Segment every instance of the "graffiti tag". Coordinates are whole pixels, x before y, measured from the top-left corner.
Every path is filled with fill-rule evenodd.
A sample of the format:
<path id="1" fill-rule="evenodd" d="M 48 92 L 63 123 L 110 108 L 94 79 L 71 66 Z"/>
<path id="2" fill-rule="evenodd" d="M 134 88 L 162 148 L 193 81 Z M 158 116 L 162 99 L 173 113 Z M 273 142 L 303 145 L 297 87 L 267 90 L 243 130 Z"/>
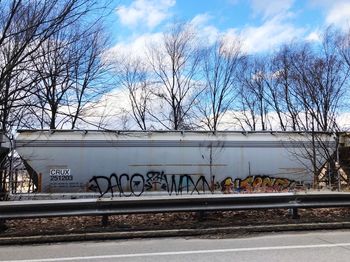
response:
<path id="1" fill-rule="evenodd" d="M 99 193 L 101 198 L 107 193 L 111 193 L 112 197 L 117 195 L 122 196 L 140 196 L 146 191 L 154 191 L 165 192 L 169 195 L 193 194 L 212 193 L 218 191 L 225 194 L 235 193 L 256 192 L 281 192 L 293 189 L 296 185 L 296 181 L 285 178 L 264 176 L 249 176 L 244 179 L 227 177 L 220 182 L 216 182 L 214 175 L 208 180 L 204 175 L 195 175 L 183 174 L 179 175 L 171 174 L 167 174 L 157 171 L 150 171 L 144 176 L 137 173 L 130 176 L 126 173 L 119 175 L 113 173 L 109 176 L 94 176 L 90 179 L 88 189 Z"/>

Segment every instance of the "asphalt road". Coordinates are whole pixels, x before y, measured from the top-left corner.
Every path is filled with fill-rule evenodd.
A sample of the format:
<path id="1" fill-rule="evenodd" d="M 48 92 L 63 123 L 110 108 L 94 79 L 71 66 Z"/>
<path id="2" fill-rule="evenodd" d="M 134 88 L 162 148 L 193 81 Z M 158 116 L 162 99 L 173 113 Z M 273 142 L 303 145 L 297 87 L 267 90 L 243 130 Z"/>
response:
<path id="1" fill-rule="evenodd" d="M 278 234 L 230 239 L 189 239 L 179 238 L 147 239 L 120 241 L 65 243 L 45 245 L 13 246 L 0 246 L 0 261 L 41 262 L 72 261 L 154 261 L 160 262 L 185 261 L 195 262 L 200 261 L 250 261 L 291 261 L 295 262 L 310 261 L 350 261 L 350 231 L 340 231 L 332 232 L 322 232 L 283 234 Z"/>

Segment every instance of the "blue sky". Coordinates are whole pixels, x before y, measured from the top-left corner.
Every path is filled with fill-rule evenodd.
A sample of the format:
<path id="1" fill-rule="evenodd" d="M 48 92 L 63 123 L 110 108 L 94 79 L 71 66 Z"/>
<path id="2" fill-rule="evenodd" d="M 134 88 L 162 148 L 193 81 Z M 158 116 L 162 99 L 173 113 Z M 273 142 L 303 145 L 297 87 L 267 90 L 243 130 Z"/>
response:
<path id="1" fill-rule="evenodd" d="M 192 23 L 199 33 L 199 38 L 205 44 L 212 43 L 220 37 L 225 37 L 242 40 L 243 48 L 248 54 L 265 53 L 273 50 L 283 44 L 292 41 L 319 41 L 322 30 L 331 25 L 341 30 L 350 30 L 350 0 L 112 0 L 115 5 L 115 8 L 108 20 L 107 30 L 113 39 L 113 47 L 106 53 L 111 60 L 139 56 L 144 59 L 147 52 L 147 45 L 162 40 L 163 33 L 167 26 L 175 21 L 186 21 Z M 94 111 L 93 115 L 101 115 L 97 121 L 104 119 L 110 128 L 123 129 L 133 129 L 137 128 L 126 112 L 131 112 L 128 92 L 122 88 L 116 88 L 102 98 L 100 102 L 101 107 L 98 111 Z M 349 113 L 340 115 L 339 122 L 340 126 L 349 126 Z M 155 110 L 161 110 L 154 104 Z M 228 119 L 232 120 L 229 114 Z M 125 114 L 129 118 L 124 118 Z"/>
<path id="2" fill-rule="evenodd" d="M 204 41 L 212 41 L 220 35 L 238 37 L 243 41 L 245 50 L 249 53 L 265 52 L 279 46 L 282 43 L 298 40 L 317 41 L 322 28 L 332 25 L 342 30 L 350 28 L 350 0 L 118 0 L 117 7 L 113 15 L 113 21 L 110 25 L 109 29 L 113 37 L 115 48 L 120 51 L 131 50 L 135 52 L 142 52 L 143 45 L 147 42 L 157 40 L 168 24 L 176 20 L 192 22 Z"/>

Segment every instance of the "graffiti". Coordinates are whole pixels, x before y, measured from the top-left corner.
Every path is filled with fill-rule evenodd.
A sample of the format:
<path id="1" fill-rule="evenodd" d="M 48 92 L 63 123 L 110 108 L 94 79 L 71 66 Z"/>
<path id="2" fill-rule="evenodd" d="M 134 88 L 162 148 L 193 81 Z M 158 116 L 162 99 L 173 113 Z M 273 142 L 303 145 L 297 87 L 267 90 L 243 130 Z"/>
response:
<path id="1" fill-rule="evenodd" d="M 183 174 L 179 175 L 171 174 L 167 174 L 157 171 L 150 171 L 144 176 L 137 173 L 130 176 L 126 173 L 119 175 L 113 173 L 109 176 L 95 176 L 90 179 L 88 189 L 91 191 L 98 192 L 102 198 L 106 193 L 110 193 L 112 197 L 117 195 L 126 197 L 133 196 L 140 196 L 145 192 L 157 191 L 158 192 L 165 192 L 169 195 L 194 194 L 209 193 L 220 192 L 226 194 L 252 192 L 280 192 L 293 189 L 296 185 L 295 181 L 286 178 L 263 176 L 249 176 L 243 179 L 238 178 L 234 179 L 229 176 L 220 182 L 215 181 L 215 176 L 212 176 L 209 181 L 204 175 L 193 175 Z"/>
<path id="2" fill-rule="evenodd" d="M 95 192 L 99 192 L 101 198 L 103 196 L 110 191 L 113 197 L 116 192 L 119 192 L 119 196 L 139 196 L 143 193 L 145 185 L 145 181 L 143 176 L 139 174 L 134 174 L 130 178 L 128 174 L 123 174 L 118 176 L 113 172 L 109 177 L 103 176 L 95 176 L 90 179 L 88 189 Z M 125 191 L 122 185 L 127 185 Z M 127 189 L 130 189 L 130 192 L 126 193 Z"/>
<path id="3" fill-rule="evenodd" d="M 149 171 L 145 177 L 139 174 L 134 174 L 130 178 L 128 174 L 123 174 L 119 176 L 114 173 L 109 176 L 95 176 L 90 179 L 88 189 L 91 191 L 98 192 L 102 198 L 106 193 L 111 193 L 112 197 L 118 192 L 120 196 L 141 196 L 146 191 L 165 191 L 170 195 L 174 194 L 178 195 L 184 193 L 191 194 L 198 193 L 196 194 L 205 193 L 214 193 L 215 185 L 214 187 L 215 175 L 209 183 L 206 178 L 206 177 L 202 175 L 198 176 L 185 174 L 181 175 L 168 175 L 163 172 L 153 171 Z"/>
<path id="4" fill-rule="evenodd" d="M 146 183 L 145 185 L 146 191 L 159 191 L 157 190 L 167 191 L 170 196 L 173 193 L 178 194 L 182 194 L 184 191 L 189 194 L 197 193 L 200 194 L 201 192 L 204 193 L 207 191 L 214 193 L 211 185 L 212 183 L 208 183 L 207 179 L 203 175 L 192 178 L 192 176 L 187 174 L 181 175 L 167 175 L 162 172 L 158 172 L 152 171 L 147 173 L 146 178 Z M 216 180 L 213 176 L 212 181 Z"/>
<path id="5" fill-rule="evenodd" d="M 225 179 L 221 182 L 221 191 L 226 194 L 233 193 L 234 191 L 234 182 L 231 177 L 229 177 Z"/>
<path id="6" fill-rule="evenodd" d="M 274 177 L 264 176 L 249 176 L 244 179 L 238 178 L 234 180 L 230 177 L 225 178 L 221 183 L 221 191 L 227 194 L 237 192 L 280 192 L 290 190 L 296 186 L 296 182 L 292 180 L 285 178 Z"/>

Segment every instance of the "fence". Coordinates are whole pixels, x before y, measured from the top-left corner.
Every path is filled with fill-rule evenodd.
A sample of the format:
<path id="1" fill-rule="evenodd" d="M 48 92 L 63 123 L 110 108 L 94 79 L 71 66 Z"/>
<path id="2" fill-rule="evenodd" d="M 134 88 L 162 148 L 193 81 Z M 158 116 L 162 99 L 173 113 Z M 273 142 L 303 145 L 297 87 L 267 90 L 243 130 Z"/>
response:
<path id="1" fill-rule="evenodd" d="M 17 169 L 12 171 L 8 170 L 4 169 L 6 170 L 0 170 L 0 201 L 2 200 L 6 200 L 7 198 L 8 193 L 16 194 L 21 193 L 31 193 L 35 192 L 36 188 L 30 175 L 25 169 Z"/>

